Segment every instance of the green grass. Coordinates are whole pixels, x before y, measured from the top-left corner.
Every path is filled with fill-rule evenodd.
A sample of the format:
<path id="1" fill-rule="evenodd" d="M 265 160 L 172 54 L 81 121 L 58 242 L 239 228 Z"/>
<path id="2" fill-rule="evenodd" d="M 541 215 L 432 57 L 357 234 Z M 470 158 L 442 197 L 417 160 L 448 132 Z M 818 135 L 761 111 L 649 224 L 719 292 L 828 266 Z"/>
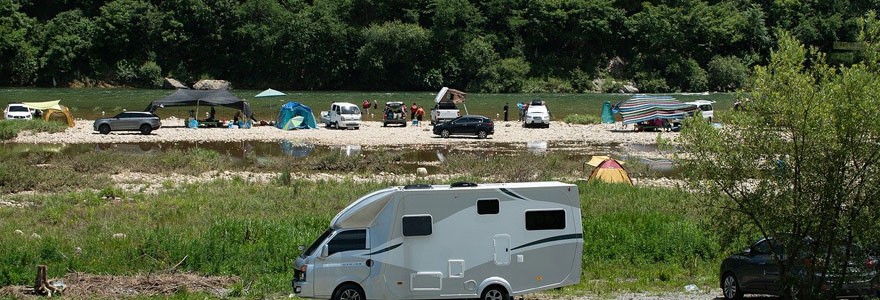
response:
<path id="1" fill-rule="evenodd" d="M 0 140 L 10 140 L 16 138 L 21 131 L 30 131 L 35 133 L 40 132 L 45 132 L 54 133 L 64 131 L 68 128 L 67 124 L 53 121 L 45 121 L 37 119 L 33 120 L 0 120 Z"/>
<path id="2" fill-rule="evenodd" d="M 64 88 L 50 89 L 9 88 L 0 90 L 0 106 L 9 102 L 28 101 L 45 101 L 59 98 L 62 104 L 70 108 L 75 118 L 94 119 L 104 116 L 111 117 L 123 109 L 132 110 L 143 110 L 152 101 L 160 99 L 171 94 L 171 90 L 126 89 L 74 89 Z M 567 115 L 575 113 L 600 115 L 604 101 L 618 102 L 631 96 L 622 94 L 557 94 L 553 93 L 533 94 L 488 94 L 470 93 L 466 104 L 467 112 L 474 114 L 481 114 L 497 120 L 496 114 L 502 114 L 504 104 L 508 103 L 511 108 L 510 115 L 514 120 L 518 111 L 515 104 L 536 99 L 546 100 L 554 119 L 564 119 Z M 408 104 L 415 102 L 429 110 L 433 105 L 433 99 L 438 91 L 422 92 L 307 92 L 285 91 L 289 97 L 283 98 L 256 99 L 252 97 L 261 91 L 253 90 L 232 90 L 234 95 L 248 100 L 257 118 L 268 120 L 274 119 L 280 106 L 290 100 L 300 102 L 311 107 L 317 116 L 319 111 L 328 109 L 331 102 L 351 102 L 359 105 L 366 99 L 379 101 L 381 106 L 385 101 L 403 101 Z M 717 100 L 716 110 L 731 109 L 735 94 L 721 93 L 706 96 L 698 95 L 674 95 L 680 101 L 690 101 L 698 99 Z M 186 118 L 191 107 L 163 108 L 156 112 L 163 118 L 174 116 Z M 217 108 L 217 117 L 231 119 L 235 111 L 225 108 Z M 201 118 L 207 110 L 202 108 L 199 113 Z M 462 106 L 462 114 L 466 107 Z"/>
<path id="3" fill-rule="evenodd" d="M 38 196 L 16 196 L 16 200 L 34 203 L 30 208 L 0 207 L 0 285 L 30 283 L 36 264 L 48 264 L 51 276 L 59 276 L 70 270 L 92 273 L 129 274 L 166 270 L 188 255 L 180 269 L 204 274 L 241 276 L 243 282 L 253 282 L 245 297 L 252 298 L 287 295 L 298 245 L 308 244 L 324 230 L 333 216 L 353 200 L 371 191 L 391 185 L 387 182 L 312 182 L 293 180 L 286 184 L 252 184 L 238 179 L 191 185 L 164 191 L 158 195 L 127 194 L 117 191 L 107 191 L 122 196 L 123 202 L 102 199 L 101 194 L 89 191 Z M 562 289 L 563 294 L 603 293 L 607 292 L 680 289 L 684 284 L 695 283 L 706 286 L 714 284 L 714 271 L 722 251 L 714 235 L 704 227 L 702 217 L 695 205 L 696 198 L 682 191 L 603 184 L 579 183 L 585 237 L 582 284 Z M 113 239 L 113 233 L 126 233 L 127 239 Z M 29 238 L 32 233 L 40 234 L 41 239 Z M 24 235 L 15 235 L 14 230 L 24 230 Z M 76 254 L 76 247 L 82 248 L 82 254 Z"/>
<path id="4" fill-rule="evenodd" d="M 569 114 L 564 118 L 564 122 L 572 124 L 598 124 L 602 122 L 601 117 L 596 115 L 586 114 Z"/>

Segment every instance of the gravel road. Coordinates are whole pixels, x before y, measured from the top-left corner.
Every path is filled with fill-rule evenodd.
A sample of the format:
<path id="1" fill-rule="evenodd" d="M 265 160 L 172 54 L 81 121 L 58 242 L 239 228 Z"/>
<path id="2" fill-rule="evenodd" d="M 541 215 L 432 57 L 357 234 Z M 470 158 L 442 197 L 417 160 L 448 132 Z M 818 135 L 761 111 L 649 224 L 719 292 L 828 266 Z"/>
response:
<path id="1" fill-rule="evenodd" d="M 492 143 L 516 143 L 542 141 L 553 142 L 577 142 L 599 144 L 656 144 L 658 133 L 632 132 L 632 127 L 625 128 L 620 124 L 573 125 L 560 122 L 553 123 L 550 128 L 524 128 L 517 122 L 496 121 L 495 126 L 495 134 L 485 141 L 481 141 L 471 137 L 461 137 L 442 139 L 432 133 L 430 126 L 384 127 L 378 122 L 365 122 L 359 130 L 346 130 L 326 129 L 285 131 L 269 126 L 255 127 L 251 129 L 227 129 L 223 128 L 201 129 L 190 129 L 182 127 L 183 119 L 167 119 L 162 121 L 164 126 L 149 135 L 142 135 L 136 132 L 113 132 L 108 135 L 100 135 L 92 129 L 92 121 L 77 121 L 75 127 L 59 133 L 33 133 L 25 132 L 9 142 L 16 143 L 126 143 L 149 142 L 225 142 L 299 140 L 322 145 L 363 145 L 370 146 L 467 143 L 477 141 Z M 676 138 L 678 133 L 659 133 L 665 138 Z"/>

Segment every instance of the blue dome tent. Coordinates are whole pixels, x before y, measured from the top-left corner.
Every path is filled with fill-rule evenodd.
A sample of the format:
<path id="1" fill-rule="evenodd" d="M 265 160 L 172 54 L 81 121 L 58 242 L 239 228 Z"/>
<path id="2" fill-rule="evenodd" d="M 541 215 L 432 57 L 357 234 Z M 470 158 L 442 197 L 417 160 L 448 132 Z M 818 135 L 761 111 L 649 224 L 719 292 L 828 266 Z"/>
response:
<path id="1" fill-rule="evenodd" d="M 276 122 L 275 126 L 280 129 L 287 130 L 300 129 L 304 129 L 308 128 L 315 129 L 318 127 L 312 111 L 309 107 L 296 102 L 291 101 L 281 106 Z"/>

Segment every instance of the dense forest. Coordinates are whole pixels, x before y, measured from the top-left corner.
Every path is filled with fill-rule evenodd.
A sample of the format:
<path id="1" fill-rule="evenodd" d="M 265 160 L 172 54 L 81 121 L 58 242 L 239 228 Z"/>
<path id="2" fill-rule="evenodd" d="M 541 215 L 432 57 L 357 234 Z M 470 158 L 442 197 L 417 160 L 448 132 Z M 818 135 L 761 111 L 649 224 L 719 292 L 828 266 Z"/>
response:
<path id="1" fill-rule="evenodd" d="M 303 90 L 431 90 L 448 85 L 475 92 L 562 92 L 613 91 L 629 81 L 645 92 L 733 90 L 746 83 L 752 65 L 765 63 L 779 33 L 786 30 L 804 43 L 829 53 L 830 62 L 847 64 L 857 60 L 855 52 L 833 51 L 835 41 L 852 42 L 858 38 L 859 18 L 880 6 L 880 0 L 409 0 L 54 0 L 0 0 L 0 85 L 31 86 L 160 86 L 164 77 L 173 77 L 189 83 L 204 78 L 230 79 L 237 88 L 277 88 Z"/>

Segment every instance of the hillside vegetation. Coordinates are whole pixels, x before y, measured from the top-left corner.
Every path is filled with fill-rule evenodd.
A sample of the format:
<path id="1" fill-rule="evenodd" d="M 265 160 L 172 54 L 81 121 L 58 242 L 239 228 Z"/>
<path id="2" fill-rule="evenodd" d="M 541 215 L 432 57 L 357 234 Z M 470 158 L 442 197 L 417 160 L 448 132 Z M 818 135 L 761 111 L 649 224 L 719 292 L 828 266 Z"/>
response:
<path id="1" fill-rule="evenodd" d="M 357 0 L 334 1 L 264 0 L 232 1 L 156 0 L 72 1 L 0 0 L 0 62 L 0 84 L 26 86 L 159 86 L 166 75 L 191 83 L 202 78 L 230 79 L 238 88 L 277 88 L 303 90 L 432 90 L 447 84 L 474 92 L 555 92 L 614 91 L 633 81 L 644 92 L 735 90 L 748 81 L 750 66 L 766 62 L 780 28 L 793 33 L 801 42 L 831 52 L 835 41 L 856 42 L 859 17 L 880 5 L 879 0 L 839 1 L 804 0 L 782 1 L 754 0 L 718 1 L 696 0 L 585 0 L 539 1 L 499 0 L 488 1 L 444 0 L 387 1 Z M 852 52 L 832 52 L 830 60 L 847 65 L 859 59 Z"/>

